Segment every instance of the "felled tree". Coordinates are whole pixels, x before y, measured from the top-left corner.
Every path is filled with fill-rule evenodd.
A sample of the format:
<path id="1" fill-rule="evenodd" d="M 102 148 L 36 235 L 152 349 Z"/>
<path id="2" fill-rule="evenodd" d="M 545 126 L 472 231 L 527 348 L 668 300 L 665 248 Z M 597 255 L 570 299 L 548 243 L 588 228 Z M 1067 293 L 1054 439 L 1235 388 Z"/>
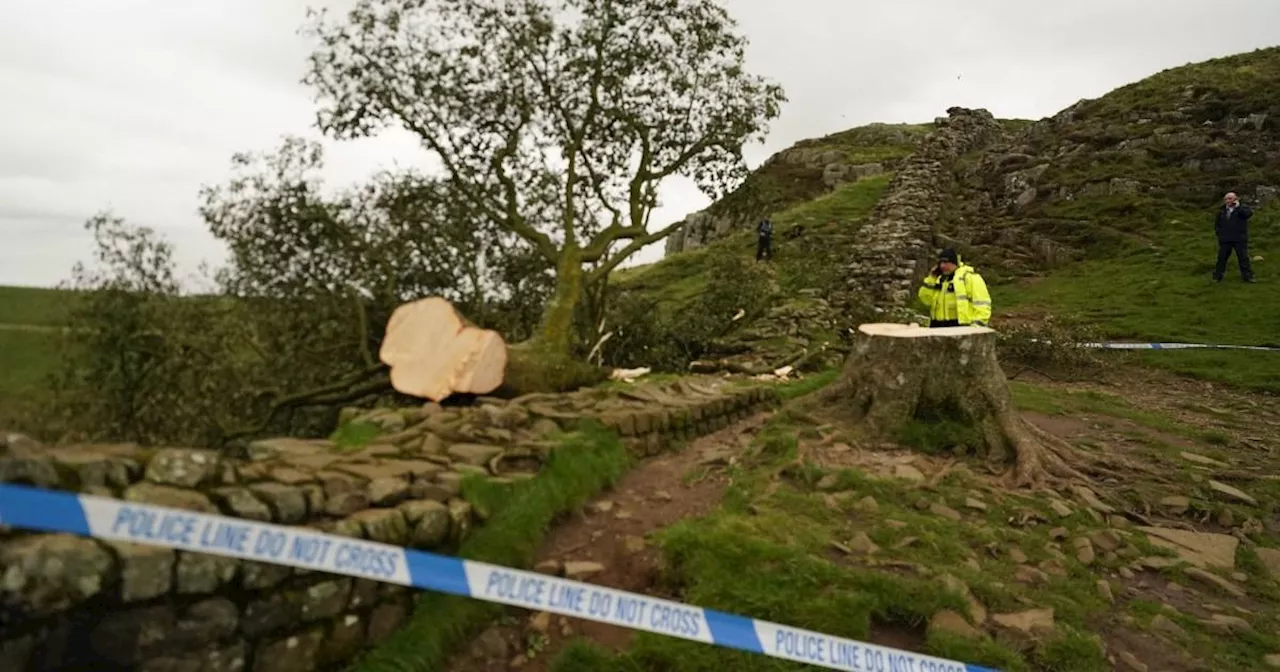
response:
<path id="1" fill-rule="evenodd" d="M 911 421 L 947 421 L 970 430 L 980 439 L 975 447 L 990 463 L 1013 463 L 1013 484 L 1020 486 L 1037 484 L 1049 479 L 1087 479 L 1090 474 L 1116 475 L 1113 469 L 1133 467 L 1122 458 L 1085 453 L 1027 423 L 1016 411 L 1006 379 L 996 358 L 996 332 L 986 327 L 958 327 L 934 329 L 902 324 L 864 324 L 859 327 L 840 379 L 821 395 L 821 401 L 855 421 L 873 435 L 892 437 Z"/>
<path id="2" fill-rule="evenodd" d="M 649 226 L 661 181 L 674 176 L 691 177 L 714 198 L 745 176 L 742 144 L 761 137 L 785 98 L 780 88 L 744 71 L 744 38 L 735 33 L 735 22 L 713 0 L 529 0 L 517 3 L 491 0 L 360 0 L 343 21 L 330 22 L 323 12 L 313 14 L 309 34 L 317 41 L 306 82 L 319 93 L 319 127 L 339 139 L 368 136 L 395 125 L 416 134 L 441 165 L 447 181 L 479 217 L 526 240 L 555 271 L 556 285 L 533 339 L 512 350 L 566 361 L 575 349 L 574 313 L 588 287 L 598 283 L 631 254 L 673 232 L 679 223 L 651 232 Z"/>

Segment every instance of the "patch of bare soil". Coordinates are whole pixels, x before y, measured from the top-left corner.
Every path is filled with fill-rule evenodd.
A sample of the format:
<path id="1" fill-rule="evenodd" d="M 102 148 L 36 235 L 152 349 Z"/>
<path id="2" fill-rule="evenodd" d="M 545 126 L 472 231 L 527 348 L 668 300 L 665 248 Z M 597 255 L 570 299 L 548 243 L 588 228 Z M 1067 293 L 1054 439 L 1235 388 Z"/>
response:
<path id="1" fill-rule="evenodd" d="M 680 452 L 664 454 L 644 461 L 625 475 L 612 490 L 597 497 L 585 509 L 560 522 L 547 537 L 536 559 L 539 571 L 569 571 L 570 577 L 607 587 L 654 595 L 660 564 L 660 552 L 646 541 L 646 536 L 686 518 L 707 515 L 720 501 L 729 478 L 717 468 L 733 462 L 772 414 L 765 413 L 699 439 Z M 571 639 L 581 636 L 614 650 L 626 649 L 634 633 L 630 630 L 578 619 L 511 608 L 513 624 L 493 626 L 452 661 L 448 669 L 454 672 L 493 672 L 516 669 L 543 672 Z"/>

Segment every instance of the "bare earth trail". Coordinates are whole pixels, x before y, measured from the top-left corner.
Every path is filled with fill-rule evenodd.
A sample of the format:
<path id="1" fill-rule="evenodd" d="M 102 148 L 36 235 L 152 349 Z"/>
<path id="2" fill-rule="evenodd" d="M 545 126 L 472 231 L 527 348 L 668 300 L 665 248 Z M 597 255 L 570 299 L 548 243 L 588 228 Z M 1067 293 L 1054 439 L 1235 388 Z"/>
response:
<path id="1" fill-rule="evenodd" d="M 1095 583 L 1110 605 L 1086 626 L 1102 638 L 1111 669 L 1135 671 L 1194 671 L 1227 661 L 1266 667 L 1256 650 L 1225 653 L 1212 642 L 1268 631 L 1279 613 L 1280 567 L 1271 579 L 1256 560 L 1210 568 L 1210 573 L 1173 568 L 1172 555 L 1152 558 L 1152 548 L 1139 542 L 1138 526 L 1187 531 L 1208 545 L 1239 542 L 1242 559 L 1264 550 L 1263 563 L 1279 560 L 1280 526 L 1276 510 L 1280 453 L 1280 404 L 1277 399 L 1159 375 L 1127 374 L 1088 384 L 1040 383 L 1031 388 L 1022 416 L 1043 431 L 1086 449 L 1123 454 L 1159 469 L 1124 483 L 1109 479 L 1090 484 L 1098 502 L 1070 489 L 1009 491 L 979 463 L 888 444 L 857 445 L 836 426 L 796 427 L 800 459 L 829 472 L 848 468 L 893 485 L 898 495 L 883 495 L 879 514 L 849 507 L 862 493 L 811 492 L 842 520 L 833 531 L 834 562 L 872 569 L 934 576 L 956 571 L 946 566 L 921 566 L 908 555 L 911 546 L 884 541 L 902 533 L 901 507 L 918 509 L 933 501 L 954 518 L 957 534 L 981 533 L 1000 541 L 970 553 L 964 564 L 1009 575 L 1015 610 L 1036 608 L 1067 569 L 1083 577 L 1073 589 L 1095 593 Z M 725 467 L 743 456 L 774 413 L 762 413 L 687 445 L 683 450 L 643 460 L 608 491 L 550 531 L 537 557 L 538 569 L 605 586 L 676 600 L 659 581 L 663 558 L 645 537 L 682 520 L 704 516 L 717 508 L 730 481 Z M 481 634 L 446 668 L 454 672 L 520 670 L 545 672 L 571 639 L 584 638 L 613 650 L 626 650 L 634 635 L 631 630 L 512 608 L 507 617 Z M 921 651 L 924 631 L 911 628 L 874 628 L 867 639 L 884 645 Z M 1252 505 L 1206 488 L 1211 479 L 1259 496 Z M 864 554 L 849 540 L 849 535 L 878 538 L 883 548 Z M 956 472 L 967 472 L 962 492 L 945 483 Z M 781 477 L 769 490 L 796 486 Z M 1020 584 L 1042 597 L 1022 598 Z M 1089 559 L 1074 564 L 1086 546 Z"/>

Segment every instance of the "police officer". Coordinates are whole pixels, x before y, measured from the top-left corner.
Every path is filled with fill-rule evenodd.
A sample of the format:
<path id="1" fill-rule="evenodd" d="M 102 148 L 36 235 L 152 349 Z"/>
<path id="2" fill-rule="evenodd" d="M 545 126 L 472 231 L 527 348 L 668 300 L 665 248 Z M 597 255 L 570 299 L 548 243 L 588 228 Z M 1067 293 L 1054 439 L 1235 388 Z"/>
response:
<path id="1" fill-rule="evenodd" d="M 938 257 L 938 263 L 925 279 L 918 293 L 919 300 L 930 307 L 930 327 L 977 326 L 988 326 L 992 312 L 991 298 L 984 280 L 971 266 L 962 263 L 956 250 L 948 248 L 941 251 Z"/>

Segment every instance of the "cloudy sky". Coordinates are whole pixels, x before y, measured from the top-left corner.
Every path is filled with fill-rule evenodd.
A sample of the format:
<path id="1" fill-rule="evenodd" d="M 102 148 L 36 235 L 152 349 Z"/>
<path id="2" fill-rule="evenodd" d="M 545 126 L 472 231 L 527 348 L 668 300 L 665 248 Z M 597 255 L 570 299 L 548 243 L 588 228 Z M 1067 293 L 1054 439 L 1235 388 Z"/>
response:
<path id="1" fill-rule="evenodd" d="M 314 134 L 311 95 L 300 83 L 309 46 L 296 33 L 307 5 L 342 7 L 350 0 L 5 0 L 0 5 L 0 284 L 52 285 L 66 277 L 72 264 L 91 255 L 91 242 L 80 226 L 89 215 L 104 209 L 159 230 L 177 245 L 182 268 L 190 272 L 202 259 L 217 263 L 224 256 L 195 214 L 198 187 L 226 179 L 232 152 L 273 148 L 283 134 Z M 1084 97 L 1092 97 L 1165 68 L 1275 44 L 1280 15 L 1278 0 L 1086 0 L 1052 3 L 1017 0 L 896 0 L 892 3 L 838 0 L 726 0 L 751 41 L 749 67 L 782 82 L 791 100 L 765 146 L 751 149 L 752 165 L 796 141 L 875 121 L 928 121 L 953 105 L 985 107 L 1000 117 L 1042 118 Z M 328 179 L 337 184 L 354 182 L 383 166 L 417 164 L 424 159 L 411 136 L 396 133 L 331 148 Z M 671 183 L 652 225 L 661 226 L 707 205 L 689 184 Z M 643 253 L 649 261 L 662 255 L 657 245 Z"/>

